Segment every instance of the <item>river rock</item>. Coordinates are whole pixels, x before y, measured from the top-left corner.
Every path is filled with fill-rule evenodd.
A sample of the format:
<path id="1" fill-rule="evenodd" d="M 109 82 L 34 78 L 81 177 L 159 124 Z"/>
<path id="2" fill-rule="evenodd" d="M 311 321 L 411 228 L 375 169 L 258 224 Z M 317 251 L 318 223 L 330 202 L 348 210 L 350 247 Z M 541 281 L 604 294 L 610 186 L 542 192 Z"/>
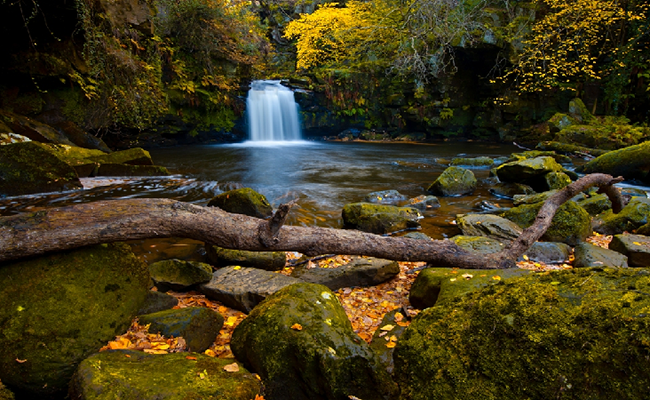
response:
<path id="1" fill-rule="evenodd" d="M 602 173 L 609 174 L 613 176 L 622 176 L 627 180 L 638 180 L 646 183 L 650 183 L 650 140 L 640 144 L 609 152 L 598 157 L 582 166 L 577 168 L 577 172 L 588 174 L 593 173 Z"/>
<path id="2" fill-rule="evenodd" d="M 528 159 L 533 159 L 539 157 L 551 157 L 558 163 L 567 164 L 571 164 L 572 162 L 571 158 L 567 156 L 562 154 L 558 154 L 554 151 L 530 150 L 519 153 L 512 153 L 509 158 L 506 162 L 511 162 L 522 161 Z"/>
<path id="3" fill-rule="evenodd" d="M 76 145 L 66 137 L 66 135 L 50 126 L 30 118 L 12 113 L 4 110 L 0 110 L 0 122 L 2 122 L 10 128 L 12 132 L 29 138 L 33 141 L 46 143 L 63 144 L 74 146 Z"/>
<path id="4" fill-rule="evenodd" d="M 600 268 L 559 271 L 510 279 L 464 295 L 459 301 L 430 307 L 417 315 L 400 339 L 394 354 L 396 378 L 401 387 L 401 398 L 416 400 L 445 399 L 549 399 L 568 392 L 572 398 L 644 398 L 650 385 L 648 369 L 646 338 L 648 329 L 647 311 L 650 306 L 650 296 L 640 295 L 636 291 L 650 291 L 650 275 L 645 270 Z"/>
<path id="5" fill-rule="evenodd" d="M 497 167 L 496 173 L 500 181 L 505 182 L 509 182 L 522 183 L 531 186 L 536 192 L 542 192 L 550 189 L 544 175 L 553 172 L 563 172 L 562 166 L 555 161 L 552 157 L 544 156 L 520 161 L 510 162 Z"/>
<path id="6" fill-rule="evenodd" d="M 505 245 L 503 242 L 496 239 L 484 236 L 473 236 L 457 235 L 448 240 L 453 241 L 457 245 L 467 251 L 485 254 L 489 254 L 498 252 L 504 249 Z"/>
<path id="7" fill-rule="evenodd" d="M 591 218 L 588 213 L 573 201 L 568 201 L 558 208 L 550 226 L 544 234 L 541 239 L 545 241 L 554 242 L 561 242 L 573 246 L 584 240 L 592 234 L 591 222 Z M 504 213 L 504 217 L 514 222 L 522 228 L 526 228 L 532 225 L 543 203 L 541 202 L 532 204 L 523 204 L 512 208 Z"/>
<path id="8" fill-rule="evenodd" d="M 177 298 L 171 295 L 162 292 L 149 290 L 147 294 L 146 298 L 143 305 L 136 313 L 138 315 L 148 314 L 166 310 L 170 309 L 176 306 L 179 302 Z"/>
<path id="9" fill-rule="evenodd" d="M 574 251 L 575 259 L 573 264 L 573 268 L 599 267 L 603 267 L 628 268 L 627 257 L 616 251 L 607 249 L 585 242 L 575 245 Z"/>
<path id="10" fill-rule="evenodd" d="M 609 249 L 616 251 L 628 257 L 628 262 L 631 267 L 650 267 L 650 237 L 642 235 L 624 234 L 620 234 L 618 235 L 614 235 L 609 245 Z"/>
<path id="11" fill-rule="evenodd" d="M 150 281 L 147 266 L 134 255 L 128 245 L 116 243 L 107 245 L 99 245 L 37 258 L 2 264 L 0 278 L 0 345 L 0 379 L 17 394 L 28 398 L 41 399 L 56 398 L 64 393 L 78 363 L 127 329 L 146 298 Z"/>
<path id="12" fill-rule="evenodd" d="M 392 374 L 394 368 L 393 357 L 393 353 L 395 348 L 394 343 L 399 341 L 399 339 L 406 329 L 408 314 L 404 308 L 400 307 L 385 314 L 379 326 L 375 331 L 370 342 L 370 347 L 375 353 L 382 364 L 388 373 Z"/>
<path id="13" fill-rule="evenodd" d="M 405 237 L 418 240 L 427 240 L 431 242 L 432 238 L 422 232 L 415 232 L 411 231 L 402 236 Z"/>
<path id="14" fill-rule="evenodd" d="M 447 168 L 443 172 L 429 187 L 427 191 L 435 195 L 446 196 L 460 196 L 472 193 L 476 187 L 477 181 L 472 171 L 464 168 L 451 166 Z"/>
<path id="15" fill-rule="evenodd" d="M 493 195 L 502 198 L 513 199 L 515 195 L 528 195 L 536 193 L 531 187 L 527 185 L 516 183 L 505 183 L 501 182 L 490 186 L 489 192 Z"/>
<path id="16" fill-rule="evenodd" d="M 570 184 L 572 180 L 565 172 L 559 171 L 557 172 L 551 172 L 545 175 L 544 178 L 546 182 L 546 187 L 550 190 L 561 189 Z"/>
<path id="17" fill-rule="evenodd" d="M 243 362 L 245 366 L 261 375 L 265 388 L 265 399 L 270 400 L 303 400 L 345 399 L 355 396 L 363 400 L 393 399 L 397 397 L 397 388 L 369 346 L 355 334 L 344 310 L 333 293 L 326 286 L 308 283 L 299 283 L 280 290 L 261 303 L 238 325 L 233 334 L 231 348 L 237 359 Z"/>
<path id="18" fill-rule="evenodd" d="M 553 151 L 564 154 L 589 155 L 597 157 L 606 153 L 610 150 L 605 150 L 592 148 L 581 146 L 575 144 L 563 143 L 556 141 L 545 141 L 537 144 L 536 148 L 542 150 Z"/>
<path id="19" fill-rule="evenodd" d="M 494 215 L 486 214 L 468 214 L 457 217 L 457 226 L 465 236 L 483 236 L 509 241 L 513 240 L 520 236 L 523 230 L 519 225 L 505 218 Z"/>
<path id="20" fill-rule="evenodd" d="M 163 292 L 172 291 L 185 291 L 198 284 L 209 282 L 212 276 L 212 265 L 199 262 L 187 261 L 176 259 L 155 262 L 149 265 L 150 274 L 153 281 L 158 290 Z"/>
<path id="21" fill-rule="evenodd" d="M 137 165 L 121 164 L 101 163 L 98 168 L 96 173 L 95 171 L 95 176 L 125 176 L 129 177 L 146 176 L 167 176 L 171 174 L 166 167 L 151 165 Z"/>
<path id="22" fill-rule="evenodd" d="M 0 197 L 80 189 L 82 186 L 74 169 L 51 153 L 45 144 L 31 141 L 0 146 Z"/>
<path id="23" fill-rule="evenodd" d="M 494 166 L 494 161 L 492 158 L 483 156 L 484 157 L 465 158 L 461 157 L 453 158 L 451 164 L 453 166 L 458 166 L 466 168 L 490 168 Z"/>
<path id="24" fill-rule="evenodd" d="M 407 207 L 399 207 L 388 205 L 382 205 L 367 203 L 351 203 L 345 205 L 342 211 L 342 216 L 345 227 L 378 234 L 383 234 L 406 229 L 419 227 L 419 219 L 422 218 L 420 214 L 415 208 Z"/>
<path id="25" fill-rule="evenodd" d="M 638 228 L 635 232 L 640 235 L 650 236 L 650 222 L 648 223 L 647 223 Z"/>
<path id="26" fill-rule="evenodd" d="M 186 307 L 184 308 L 167 310 L 139 316 L 139 323 L 142 325 L 150 324 L 149 333 L 158 333 L 167 337 L 183 337 L 188 347 L 189 351 L 202 352 L 209 348 L 214 341 L 223 325 L 224 319 L 220 314 L 208 308 L 202 307 Z"/>
<path id="27" fill-rule="evenodd" d="M 607 195 L 603 194 L 597 194 L 577 201 L 577 204 L 587 211 L 590 215 L 594 216 L 599 214 L 611 208 L 612 204 Z"/>
<path id="28" fill-rule="evenodd" d="M 233 364 L 234 360 L 215 358 L 198 353 L 174 353 L 158 355 L 129 350 L 109 350 L 90 356 L 81 363 L 71 383 L 71 398 L 83 400 L 135 399 L 142 400 L 167 399 L 208 399 L 231 400 L 251 400 L 261 393 L 261 382 L 239 363 L 237 372 L 226 371 L 224 367 Z"/>
<path id="29" fill-rule="evenodd" d="M 301 281 L 295 278 L 255 268 L 248 268 L 235 266 L 221 268 L 214 272 L 211 281 L 205 284 L 199 285 L 199 291 L 204 294 L 207 298 L 218 301 L 229 307 L 237 309 L 243 312 L 248 313 L 260 302 L 270 295 L 287 286 Z"/>
<path id="30" fill-rule="evenodd" d="M 525 260 L 524 255 L 531 261 L 536 262 L 541 262 L 549 264 L 567 262 L 571 253 L 571 247 L 565 243 L 551 242 L 535 242 L 523 255 L 519 257 L 518 261 Z"/>
<path id="31" fill-rule="evenodd" d="M 125 150 L 112 152 L 107 154 L 86 157 L 101 164 L 121 164 L 151 166 L 154 164 L 149 152 L 141 148 L 138 147 Z"/>
<path id="32" fill-rule="evenodd" d="M 420 195 L 415 197 L 408 200 L 406 206 L 415 208 L 421 211 L 425 211 L 441 207 L 440 206 L 440 202 L 436 196 L 428 195 Z"/>
<path id="33" fill-rule="evenodd" d="M 321 284 L 332 290 L 335 290 L 346 287 L 360 287 L 375 286 L 392 278 L 399 274 L 400 268 L 396 261 L 387 260 L 370 257 L 354 257 L 348 264 L 335 268 L 295 268 L 291 276 L 306 282 Z"/>
<path id="34" fill-rule="evenodd" d="M 220 194 L 211 199 L 207 205 L 208 206 L 218 207 L 227 212 L 242 214 L 263 219 L 272 216 L 273 210 L 266 197 L 250 188 L 241 188 L 228 191 Z"/>
<path id="35" fill-rule="evenodd" d="M 28 137 L 11 132 L 10 132 L 9 128 L 6 129 L 6 133 L 2 125 L 2 122 L 0 122 L 0 145 L 6 145 L 16 143 L 27 142 L 32 141 Z"/>
<path id="36" fill-rule="evenodd" d="M 608 210 L 597 216 L 594 222 L 594 231 L 607 235 L 613 235 L 622 233 L 626 231 L 634 231 L 650 221 L 650 199 L 638 197 L 631 200 L 619 213 L 615 214 L 612 210 Z"/>
<path id="37" fill-rule="evenodd" d="M 278 271 L 284 269 L 286 262 L 286 252 L 262 252 L 228 249 L 222 248 L 214 245 L 206 244 L 205 247 L 208 260 L 218 267 L 232 266 L 237 265 L 244 267 L 256 268 L 271 271 Z"/>
<path id="38" fill-rule="evenodd" d="M 400 193 L 396 190 L 384 190 L 370 193 L 364 197 L 364 202 L 382 204 L 396 204 L 407 199 L 407 196 Z"/>
<path id="39" fill-rule="evenodd" d="M 412 286 L 409 295 L 409 302 L 414 308 L 423 309 L 439 304 L 449 304 L 457 301 L 459 297 L 484 287 L 498 283 L 505 279 L 532 274 L 533 271 L 521 269 L 487 270 L 472 270 L 441 268 L 426 268 L 419 273 Z"/>

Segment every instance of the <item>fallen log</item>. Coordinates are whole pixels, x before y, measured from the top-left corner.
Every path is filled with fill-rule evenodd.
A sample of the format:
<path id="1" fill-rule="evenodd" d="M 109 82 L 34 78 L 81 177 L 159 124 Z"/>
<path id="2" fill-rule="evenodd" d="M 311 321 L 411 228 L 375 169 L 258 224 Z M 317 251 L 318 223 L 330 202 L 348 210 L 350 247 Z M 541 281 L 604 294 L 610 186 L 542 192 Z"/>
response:
<path id="1" fill-rule="evenodd" d="M 263 220 L 238 214 L 231 214 L 215 207 L 204 207 L 168 199 L 134 199 L 103 201 L 42 210 L 0 218 L 0 262 L 95 244 L 151 238 L 180 237 L 195 239 L 226 248 L 256 251 L 296 251 L 311 256 L 322 254 L 364 255 L 401 261 L 427 261 L 431 266 L 494 269 L 514 267 L 517 258 L 544 234 L 557 210 L 562 204 L 589 187 L 597 186 L 611 198 L 616 213 L 623 206 L 619 191 L 611 186 L 624 180 L 603 174 L 592 174 L 579 179 L 550 197 L 539 211 L 536 221 L 502 251 L 489 255 L 470 253 L 448 240 L 425 241 L 401 237 L 388 237 L 352 230 L 312 227 L 287 226 L 283 224 L 291 205 L 282 205 L 271 220 Z"/>

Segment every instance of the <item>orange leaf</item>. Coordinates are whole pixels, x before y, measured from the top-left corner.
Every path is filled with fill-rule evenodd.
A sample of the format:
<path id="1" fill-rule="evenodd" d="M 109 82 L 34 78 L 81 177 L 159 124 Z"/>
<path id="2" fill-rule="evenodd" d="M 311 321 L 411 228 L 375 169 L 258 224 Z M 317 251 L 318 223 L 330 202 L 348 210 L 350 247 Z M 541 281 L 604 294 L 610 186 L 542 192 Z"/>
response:
<path id="1" fill-rule="evenodd" d="M 386 342 L 386 347 L 388 348 L 392 348 L 396 347 L 396 342 L 391 341 L 387 343 Z"/>
<path id="2" fill-rule="evenodd" d="M 301 325 L 297 323 L 294 323 L 291 327 L 291 329 L 301 331 L 303 329 Z"/>
<path id="3" fill-rule="evenodd" d="M 197 358 L 192 356 L 186 356 L 185 358 L 189 360 L 197 360 Z"/>

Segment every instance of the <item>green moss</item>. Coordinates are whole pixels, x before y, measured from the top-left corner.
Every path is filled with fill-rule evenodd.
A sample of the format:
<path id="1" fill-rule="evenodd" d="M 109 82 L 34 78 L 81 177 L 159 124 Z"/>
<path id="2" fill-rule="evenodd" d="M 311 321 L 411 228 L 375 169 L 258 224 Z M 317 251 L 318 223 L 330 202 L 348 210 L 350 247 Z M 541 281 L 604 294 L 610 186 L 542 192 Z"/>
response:
<path id="1" fill-rule="evenodd" d="M 598 216 L 597 224 L 594 231 L 605 234 L 617 234 L 626 231 L 632 231 L 650 222 L 650 199 L 644 198 L 633 198 L 619 213 L 615 214 L 611 209 L 604 212 Z"/>
<path id="2" fill-rule="evenodd" d="M 231 249 L 227 249 L 212 245 L 206 245 L 206 252 L 209 260 L 218 267 L 222 267 L 232 265 L 237 265 L 241 266 L 261 269 L 269 271 L 277 271 L 283 269 L 286 263 L 286 252 L 260 252 L 240 250 Z"/>
<path id="3" fill-rule="evenodd" d="M 462 300 L 453 304 L 428 308 L 418 315 L 399 341 L 395 354 L 395 371 L 402 390 L 401 399 L 449 399 L 468 398 L 504 400 L 510 399 L 589 398 L 645 398 L 650 380 L 647 359 L 650 355 L 650 324 L 647 316 L 650 309 L 650 275 L 644 270 L 581 269 L 577 270 L 538 274 L 530 277 L 513 279 L 464 296 Z"/>
<path id="4" fill-rule="evenodd" d="M 427 191 L 435 195 L 450 196 L 455 196 L 469 194 L 476 188 L 477 181 L 472 171 L 464 168 L 452 166 L 447 168 L 429 187 Z"/>
<path id="5" fill-rule="evenodd" d="M 380 234 L 418 227 L 419 223 L 420 214 L 415 208 L 409 207 L 399 207 L 388 205 L 377 204 L 360 202 L 361 203 L 354 203 L 346 204 L 342 211 L 342 216 L 345 227 Z"/>
<path id="6" fill-rule="evenodd" d="M 273 213 L 273 209 L 265 196 L 250 188 L 242 188 L 225 192 L 218 195 L 211 199 L 207 206 L 218 207 L 228 212 L 242 214 L 258 218 L 269 218 Z"/>
<path id="7" fill-rule="evenodd" d="M 650 173 L 650 164 L 648 161 L 650 158 L 650 141 L 644 143 L 609 152 L 600 156 L 577 169 L 577 171 L 585 174 L 594 173 L 606 173 L 615 176 L 622 176 L 628 179 L 638 179 L 646 182 L 650 182 L 649 171 Z"/>

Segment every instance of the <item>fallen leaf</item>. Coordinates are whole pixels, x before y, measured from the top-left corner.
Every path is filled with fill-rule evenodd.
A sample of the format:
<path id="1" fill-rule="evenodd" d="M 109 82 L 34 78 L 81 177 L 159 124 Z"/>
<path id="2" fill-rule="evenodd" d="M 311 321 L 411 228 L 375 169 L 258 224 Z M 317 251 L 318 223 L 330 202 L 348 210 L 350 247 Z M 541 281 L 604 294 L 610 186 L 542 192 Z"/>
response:
<path id="1" fill-rule="evenodd" d="M 468 273 L 462 275 L 462 276 L 464 279 L 468 280 L 474 277 L 473 276 L 472 274 L 466 274 Z"/>
<path id="2" fill-rule="evenodd" d="M 524 254 L 523 256 L 522 256 L 524 260 L 528 261 L 529 259 L 529 257 L 528 256 Z"/>
<path id="3" fill-rule="evenodd" d="M 186 356 L 185 358 L 189 360 L 197 360 L 197 358 L 193 356 Z"/>
<path id="4" fill-rule="evenodd" d="M 15 361 L 22 364 L 23 363 L 24 363 L 28 360 L 26 359 L 20 359 L 16 358 Z"/>
<path id="5" fill-rule="evenodd" d="M 397 312 L 394 314 L 394 318 L 395 322 L 401 322 L 404 318 L 403 314 L 399 313 L 401 312 Z"/>
<path id="6" fill-rule="evenodd" d="M 502 278 L 500 276 L 496 275 L 491 277 L 493 278 L 491 279 L 496 280 L 501 280 Z"/>
<path id="7" fill-rule="evenodd" d="M 211 357 L 216 357 L 216 353 L 212 350 L 210 349 L 208 349 L 204 351 L 204 355 L 205 354 Z"/>
<path id="8" fill-rule="evenodd" d="M 241 266 L 235 266 L 234 265 L 233 270 L 240 270 L 241 268 Z"/>
<path id="9" fill-rule="evenodd" d="M 383 331 L 391 331 L 394 327 L 394 325 L 387 324 L 380 328 Z"/>
<path id="10" fill-rule="evenodd" d="M 392 348 L 396 347 L 396 342 L 391 341 L 387 343 L 386 342 L 386 347 L 388 348 Z"/>
<path id="11" fill-rule="evenodd" d="M 295 330 L 300 331 L 303 329 L 301 325 L 297 323 L 294 323 L 291 327 L 291 329 Z"/>
<path id="12" fill-rule="evenodd" d="M 228 372 L 239 372 L 239 367 L 237 363 L 235 362 L 236 363 L 229 364 L 225 366 L 224 367 L 223 369 Z"/>

